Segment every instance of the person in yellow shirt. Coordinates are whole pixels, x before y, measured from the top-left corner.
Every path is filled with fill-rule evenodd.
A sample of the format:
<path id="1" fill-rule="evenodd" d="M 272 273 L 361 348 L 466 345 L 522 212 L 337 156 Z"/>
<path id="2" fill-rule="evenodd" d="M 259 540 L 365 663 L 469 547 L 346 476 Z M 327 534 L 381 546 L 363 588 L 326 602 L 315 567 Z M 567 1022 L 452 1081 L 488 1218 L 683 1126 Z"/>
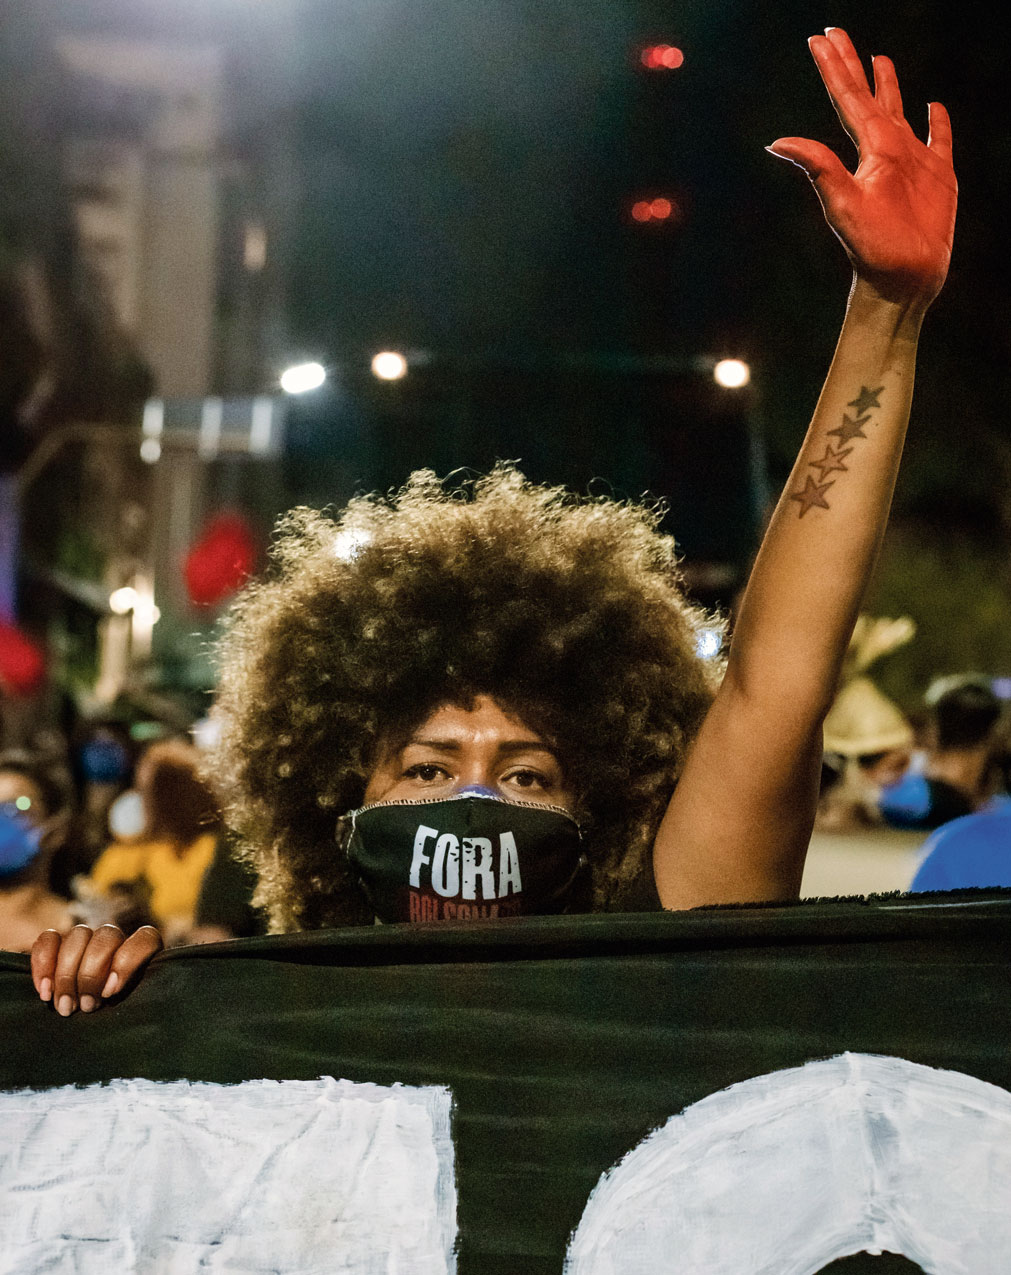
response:
<path id="1" fill-rule="evenodd" d="M 112 894 L 119 886 L 133 886 L 148 894 L 148 908 L 169 942 L 181 942 L 192 925 L 201 885 L 216 850 L 221 820 L 216 796 L 198 775 L 199 752 L 185 740 L 166 740 L 150 745 L 138 765 L 135 783 L 141 801 L 142 819 L 136 838 L 122 837 L 102 852 L 92 869 L 88 883 L 102 894 Z"/>

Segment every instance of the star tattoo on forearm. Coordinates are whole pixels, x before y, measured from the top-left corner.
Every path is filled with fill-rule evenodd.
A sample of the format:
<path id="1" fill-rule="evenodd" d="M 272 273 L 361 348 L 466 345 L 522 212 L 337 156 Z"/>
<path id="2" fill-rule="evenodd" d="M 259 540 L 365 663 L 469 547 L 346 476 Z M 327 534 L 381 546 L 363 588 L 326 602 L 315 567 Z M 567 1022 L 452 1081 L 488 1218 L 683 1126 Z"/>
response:
<path id="1" fill-rule="evenodd" d="M 831 508 L 825 496 L 836 480 L 825 481 L 828 474 L 849 472 L 848 467 L 844 462 L 852 453 L 854 440 L 867 439 L 868 435 L 863 432 L 863 427 L 871 421 L 870 410 L 880 407 L 879 397 L 885 387 L 881 386 L 873 390 L 863 385 L 858 396 L 847 404 L 847 408 L 854 408 L 852 415 L 844 411 L 842 425 L 827 431 L 825 454 L 819 459 L 807 462 L 810 468 L 819 471 L 817 482 L 808 474 L 803 490 L 792 493 L 790 499 L 799 503 L 799 517 L 803 517 L 812 508 Z M 834 448 L 831 442 L 832 437 L 839 441 Z"/>

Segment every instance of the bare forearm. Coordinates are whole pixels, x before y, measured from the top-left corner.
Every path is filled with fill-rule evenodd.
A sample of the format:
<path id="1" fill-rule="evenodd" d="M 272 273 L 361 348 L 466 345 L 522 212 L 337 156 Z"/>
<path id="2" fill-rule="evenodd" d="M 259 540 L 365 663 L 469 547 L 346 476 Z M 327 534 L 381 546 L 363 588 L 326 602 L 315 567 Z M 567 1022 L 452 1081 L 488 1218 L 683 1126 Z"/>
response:
<path id="1" fill-rule="evenodd" d="M 691 754 L 656 840 L 654 854 L 656 880 L 664 906 L 676 908 L 714 902 L 788 898 L 797 896 L 815 808 L 821 753 L 821 724 L 835 694 L 841 664 L 886 522 L 909 414 L 918 334 L 925 305 L 886 303 L 863 283 L 854 286 L 832 365 L 796 463 L 766 532 L 735 628 L 726 677 Z"/>
<path id="2" fill-rule="evenodd" d="M 827 709 L 886 523 L 910 409 L 918 335 L 925 304 L 883 301 L 868 284 L 855 282 L 832 365 L 796 463 L 773 516 L 754 567 L 734 634 L 727 678 L 746 696 L 785 697 L 803 718 Z"/>
<path id="3" fill-rule="evenodd" d="M 884 530 L 909 414 L 918 334 L 924 312 L 943 284 L 950 260 L 957 195 L 949 115 L 940 103 L 929 104 L 930 137 L 922 144 L 905 119 L 894 66 L 886 56 L 873 59 L 874 93 L 847 33 L 832 27 L 808 44 L 840 120 L 857 146 L 861 162 L 852 174 L 831 149 L 803 136 L 780 138 L 768 149 L 804 170 L 815 188 L 827 221 L 845 248 L 857 277 L 832 367 L 789 483 L 769 525 L 736 626 L 727 674 L 687 760 L 653 847 L 656 880 L 664 906 L 793 897 L 798 891 L 815 809 L 823 717 L 833 699 L 842 660 Z"/>

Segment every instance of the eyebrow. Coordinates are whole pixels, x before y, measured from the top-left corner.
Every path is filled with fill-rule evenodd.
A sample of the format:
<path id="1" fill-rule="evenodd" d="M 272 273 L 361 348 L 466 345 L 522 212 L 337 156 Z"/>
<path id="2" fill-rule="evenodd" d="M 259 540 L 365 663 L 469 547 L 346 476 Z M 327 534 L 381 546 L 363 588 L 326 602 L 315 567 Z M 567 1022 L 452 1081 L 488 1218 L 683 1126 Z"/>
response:
<path id="1" fill-rule="evenodd" d="M 547 753 L 558 762 L 558 753 L 553 747 L 541 741 L 527 740 L 515 740 L 513 741 L 503 741 L 498 747 L 498 752 L 505 754 L 517 753 L 527 751 L 542 751 Z M 459 741 L 451 739 L 426 739 L 414 737 L 408 740 L 404 747 L 419 746 L 447 752 L 461 752 L 462 745 Z"/>

